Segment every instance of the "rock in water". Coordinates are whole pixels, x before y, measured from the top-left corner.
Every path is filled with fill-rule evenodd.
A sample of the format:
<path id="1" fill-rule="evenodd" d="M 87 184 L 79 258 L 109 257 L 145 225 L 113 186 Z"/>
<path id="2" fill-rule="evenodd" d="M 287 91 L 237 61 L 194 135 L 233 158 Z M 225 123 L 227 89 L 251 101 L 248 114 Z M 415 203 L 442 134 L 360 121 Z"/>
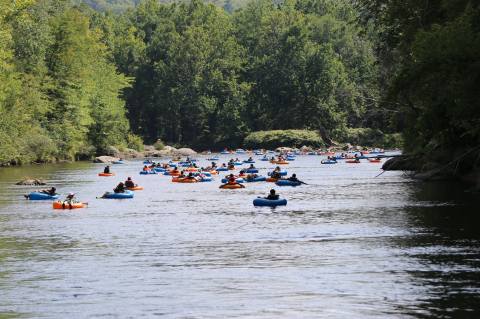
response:
<path id="1" fill-rule="evenodd" d="M 95 163 L 103 163 L 108 164 L 113 162 L 114 161 L 118 161 L 119 159 L 120 158 L 109 156 L 98 156 L 100 157 L 96 157 L 94 160 Z"/>
<path id="2" fill-rule="evenodd" d="M 45 185 L 47 184 L 42 180 L 36 179 L 24 179 L 24 180 L 17 182 L 16 185 L 32 185 L 36 186 Z"/>

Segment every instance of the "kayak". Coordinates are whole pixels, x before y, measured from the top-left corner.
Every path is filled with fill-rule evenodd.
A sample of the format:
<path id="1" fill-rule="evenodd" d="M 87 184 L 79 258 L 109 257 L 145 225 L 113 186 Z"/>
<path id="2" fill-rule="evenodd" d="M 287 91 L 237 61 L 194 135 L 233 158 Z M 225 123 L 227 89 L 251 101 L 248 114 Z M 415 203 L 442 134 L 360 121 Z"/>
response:
<path id="1" fill-rule="evenodd" d="M 133 198 L 134 196 L 134 192 L 129 190 L 126 190 L 126 191 L 122 193 L 106 192 L 102 197 L 102 198 L 107 199 L 126 199 Z"/>
<path id="2" fill-rule="evenodd" d="M 236 183 L 244 183 L 245 180 L 242 178 L 236 178 Z M 226 183 L 228 183 L 228 179 L 226 178 L 224 178 L 220 181 L 225 184 Z"/>
<path id="3" fill-rule="evenodd" d="M 253 205 L 259 207 L 268 207 L 283 206 L 287 205 L 287 200 L 285 199 L 272 200 L 264 198 L 257 198 L 253 200 Z"/>
<path id="4" fill-rule="evenodd" d="M 285 170 L 283 170 L 279 172 L 280 176 L 286 176 L 287 175 L 287 171 Z M 268 175 L 269 176 L 271 176 L 273 172 L 269 172 Z"/>
<path id="5" fill-rule="evenodd" d="M 52 195 L 40 192 L 32 192 L 29 194 L 24 196 L 28 199 L 31 200 L 52 200 L 60 198 L 58 194 L 54 195 Z"/>
<path id="6" fill-rule="evenodd" d="M 154 170 L 149 170 L 151 171 L 140 171 L 139 174 L 144 175 L 154 175 L 158 173 Z"/>
<path id="7" fill-rule="evenodd" d="M 113 173 L 99 173 L 98 176 L 106 177 L 115 176 L 115 174 Z"/>
<path id="8" fill-rule="evenodd" d="M 218 187 L 221 189 L 237 189 L 244 188 L 239 184 L 225 184 Z"/>
<path id="9" fill-rule="evenodd" d="M 297 186 L 301 185 L 301 182 L 296 182 L 288 180 L 278 180 L 276 183 L 277 186 Z"/>
<path id="10" fill-rule="evenodd" d="M 125 189 L 132 191 L 137 191 L 145 189 L 141 186 L 137 186 L 139 185 L 132 187 L 128 187 Z"/>
<path id="11" fill-rule="evenodd" d="M 268 179 L 264 176 L 258 176 L 252 179 L 245 179 L 246 182 L 262 182 L 267 180 Z"/>
<path id="12" fill-rule="evenodd" d="M 249 168 L 251 169 L 247 169 L 246 172 L 247 174 L 258 173 L 258 169 L 254 168 Z"/>
<path id="13" fill-rule="evenodd" d="M 59 201 L 55 201 L 54 203 L 53 201 L 53 209 L 77 209 L 86 207 L 88 205 L 85 203 L 72 203 L 71 205 L 66 202 Z"/>

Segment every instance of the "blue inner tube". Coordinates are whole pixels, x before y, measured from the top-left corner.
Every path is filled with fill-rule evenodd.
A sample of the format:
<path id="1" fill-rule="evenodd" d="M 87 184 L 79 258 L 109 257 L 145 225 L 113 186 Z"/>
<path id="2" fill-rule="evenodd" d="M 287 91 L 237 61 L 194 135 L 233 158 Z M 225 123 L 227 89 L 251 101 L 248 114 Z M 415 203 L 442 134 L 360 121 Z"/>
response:
<path id="1" fill-rule="evenodd" d="M 267 158 L 262 158 L 259 160 L 264 161 L 269 161 L 269 159 Z"/>
<path id="2" fill-rule="evenodd" d="M 112 164 L 124 164 L 124 161 L 113 161 Z"/>
<path id="3" fill-rule="evenodd" d="M 242 178 L 237 178 L 236 181 L 238 183 L 244 183 L 244 179 Z M 228 181 L 228 179 L 226 178 L 224 178 L 220 181 L 224 184 L 226 184 Z"/>
<path id="4" fill-rule="evenodd" d="M 286 160 L 289 161 L 295 161 L 295 157 L 287 157 Z"/>
<path id="5" fill-rule="evenodd" d="M 243 163 L 241 162 L 233 162 L 233 165 L 238 166 L 243 165 Z"/>
<path id="6" fill-rule="evenodd" d="M 158 173 L 162 173 L 166 171 L 163 167 L 156 167 L 155 166 L 154 171 Z"/>
<path id="7" fill-rule="evenodd" d="M 222 151 L 221 154 L 231 154 L 227 151 Z"/>
<path id="8" fill-rule="evenodd" d="M 266 181 L 266 177 L 264 176 L 258 176 L 252 179 L 245 179 L 246 182 L 259 182 Z"/>
<path id="9" fill-rule="evenodd" d="M 219 157 L 213 157 L 211 158 L 207 158 L 208 161 L 218 161 L 219 159 Z"/>
<path id="10" fill-rule="evenodd" d="M 302 184 L 300 182 L 296 182 L 288 180 L 278 180 L 276 183 L 276 185 L 281 186 L 298 186 Z"/>
<path id="11" fill-rule="evenodd" d="M 110 199 L 124 199 L 133 198 L 134 196 L 134 192 L 132 191 L 127 190 L 123 193 L 120 193 L 108 192 L 104 194 L 103 198 Z"/>
<path id="12" fill-rule="evenodd" d="M 279 172 L 280 176 L 285 176 L 287 175 L 287 171 L 285 170 L 283 170 Z M 268 172 L 268 176 L 271 176 L 273 172 Z"/>
<path id="13" fill-rule="evenodd" d="M 215 170 L 219 171 L 228 171 L 228 168 L 226 167 L 220 167 Z"/>
<path id="14" fill-rule="evenodd" d="M 156 174 L 158 173 L 154 170 L 149 170 L 151 171 L 140 171 L 139 174 L 144 175 Z"/>
<path id="15" fill-rule="evenodd" d="M 250 160 L 244 160 L 243 163 L 250 164 L 256 163 L 254 162 L 256 161 L 252 160 L 248 161 Z"/>
<path id="16" fill-rule="evenodd" d="M 154 162 L 152 161 L 143 161 L 143 164 L 151 164 Z"/>
<path id="17" fill-rule="evenodd" d="M 213 178 L 208 176 L 204 176 L 206 177 L 203 177 L 198 181 L 203 182 L 209 182 L 213 181 Z"/>
<path id="18" fill-rule="evenodd" d="M 283 206 L 287 205 L 287 200 L 285 199 L 271 200 L 264 198 L 257 198 L 253 200 L 253 205 L 255 206 L 259 206 L 263 207 L 267 206 L 268 207 Z"/>
<path id="19" fill-rule="evenodd" d="M 54 200 L 59 198 L 59 195 L 51 195 L 39 192 L 31 192 L 31 193 L 27 195 L 29 200 Z"/>
<path id="20" fill-rule="evenodd" d="M 327 160 L 323 160 L 325 161 L 321 161 L 321 164 L 337 164 L 337 161 Z"/>
<path id="21" fill-rule="evenodd" d="M 252 169 L 248 169 L 247 168 L 246 173 L 250 174 L 254 173 L 258 173 L 258 169 L 254 168 L 250 168 Z"/>

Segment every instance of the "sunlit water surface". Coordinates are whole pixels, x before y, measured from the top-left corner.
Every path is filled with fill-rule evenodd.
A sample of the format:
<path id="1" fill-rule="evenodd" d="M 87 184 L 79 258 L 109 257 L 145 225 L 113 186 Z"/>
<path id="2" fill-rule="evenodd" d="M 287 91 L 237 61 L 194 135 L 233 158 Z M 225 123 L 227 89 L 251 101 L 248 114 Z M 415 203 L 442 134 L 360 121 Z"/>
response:
<path id="1" fill-rule="evenodd" d="M 480 314 L 480 267 L 479 196 L 453 184 L 417 183 L 401 172 L 385 172 L 382 176 L 379 163 L 320 165 L 320 156 L 300 156 L 287 168 L 309 184 L 294 188 L 275 188 L 289 201 L 287 206 L 274 209 L 253 207 L 252 200 L 267 193 L 273 185 L 269 183 L 250 183 L 245 190 L 219 190 L 219 177 L 213 183 L 179 184 L 162 175 L 139 176 L 141 161 L 112 166 L 117 177 L 103 178 L 96 175 L 103 168 L 101 164 L 82 163 L 0 169 L 0 318 L 136 318 L 147 317 L 180 318 L 457 318 L 478 318 Z M 73 191 L 90 204 L 87 209 L 61 212 L 52 210 L 50 202 L 26 201 L 20 196 L 36 188 L 13 185 L 24 176 L 44 177 L 62 193 Z M 136 193 L 132 200 L 104 200 L 96 198 L 127 176 L 131 176 L 146 189 Z M 271 168 L 272 164 L 257 161 L 256 167 Z"/>

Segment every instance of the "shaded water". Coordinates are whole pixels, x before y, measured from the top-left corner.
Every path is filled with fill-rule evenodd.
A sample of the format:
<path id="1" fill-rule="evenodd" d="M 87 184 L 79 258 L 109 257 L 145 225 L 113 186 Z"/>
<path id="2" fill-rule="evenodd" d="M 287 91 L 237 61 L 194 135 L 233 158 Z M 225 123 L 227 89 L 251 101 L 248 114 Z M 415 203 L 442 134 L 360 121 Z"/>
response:
<path id="1" fill-rule="evenodd" d="M 0 318 L 20 317 L 31 318 L 132 318 L 160 316 L 166 318 L 375 318 L 478 317 L 480 312 L 480 239 L 478 210 L 479 194 L 467 193 L 460 185 L 416 183 L 399 172 L 387 172 L 374 179 L 381 172 L 379 163 L 320 165 L 320 157 L 302 156 L 287 168 L 309 184 L 295 188 L 277 188 L 289 202 L 287 206 L 274 209 L 252 207 L 252 199 L 267 193 L 273 184 L 250 182 L 245 190 L 219 190 L 219 177 L 212 183 L 190 184 L 171 183 L 165 175 L 139 176 L 140 162 L 112 166 L 118 177 L 102 178 L 96 175 L 103 167 L 98 164 L 83 163 L 0 169 Z M 61 192 L 76 191 L 80 199 L 89 202 L 89 208 L 75 211 L 56 212 L 51 209 L 51 202 L 28 202 L 20 196 L 36 188 L 12 185 L 26 175 L 48 179 Z M 103 200 L 95 198 L 127 176 L 131 176 L 146 189 L 136 193 L 133 200 Z M 256 167 L 272 167 L 269 163 L 257 162 Z"/>

